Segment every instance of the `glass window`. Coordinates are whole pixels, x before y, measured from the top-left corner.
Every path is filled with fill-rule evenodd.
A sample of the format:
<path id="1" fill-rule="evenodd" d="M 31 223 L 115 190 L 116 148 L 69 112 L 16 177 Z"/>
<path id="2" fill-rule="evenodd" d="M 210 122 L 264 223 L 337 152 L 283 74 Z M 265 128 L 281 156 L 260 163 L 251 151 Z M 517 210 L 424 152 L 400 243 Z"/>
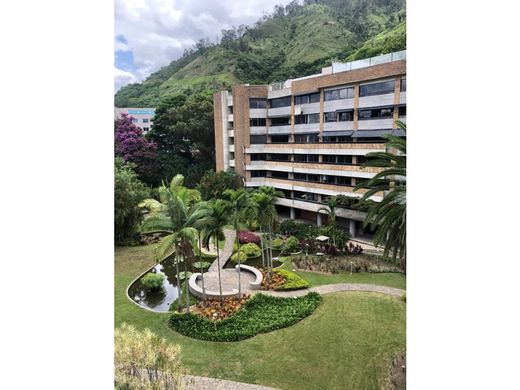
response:
<path id="1" fill-rule="evenodd" d="M 352 156 L 348 155 L 338 155 L 337 158 L 337 163 L 340 164 L 351 165 L 352 163 Z"/>
<path id="2" fill-rule="evenodd" d="M 404 79 L 401 79 L 401 83 L 400 90 L 403 92 L 407 91 L 406 90 L 406 78 L 402 78 Z"/>
<path id="3" fill-rule="evenodd" d="M 251 154 L 251 161 L 265 161 L 266 159 L 266 155 L 264 154 Z"/>
<path id="4" fill-rule="evenodd" d="M 271 142 L 274 143 L 288 143 L 289 136 L 287 135 L 272 135 L 271 138 Z"/>
<path id="5" fill-rule="evenodd" d="M 336 112 L 327 112 L 329 113 L 324 113 L 324 121 L 327 122 L 335 122 L 337 121 L 337 117 Z"/>
<path id="6" fill-rule="evenodd" d="M 380 109 L 363 110 L 359 110 L 359 120 L 371 119 L 384 118 L 388 118 L 393 116 L 393 108 L 378 108 Z"/>
<path id="7" fill-rule="evenodd" d="M 264 170 L 261 170 L 257 171 L 251 171 L 251 177 L 264 177 L 268 176 L 265 174 L 268 173 Z"/>
<path id="8" fill-rule="evenodd" d="M 314 143 L 319 142 L 318 138 L 318 134 L 295 134 L 294 137 L 294 143 Z"/>
<path id="9" fill-rule="evenodd" d="M 325 163 L 333 164 L 336 163 L 336 156 L 334 155 L 323 155 L 322 158 L 322 162 Z"/>
<path id="10" fill-rule="evenodd" d="M 290 117 L 282 117 L 278 118 L 271 118 L 271 126 L 277 126 L 290 125 Z"/>
<path id="11" fill-rule="evenodd" d="M 287 179 L 288 177 L 288 173 L 286 172 L 271 171 L 271 177 L 276 178 L 283 178 Z"/>
<path id="12" fill-rule="evenodd" d="M 394 80 L 388 81 L 360 86 L 360 97 L 366 96 L 383 94 L 390 93 L 394 93 L 395 84 Z"/>
<path id="13" fill-rule="evenodd" d="M 149 131 L 149 127 L 143 127 L 143 131 L 145 132 Z"/>
<path id="14" fill-rule="evenodd" d="M 406 117 L 406 106 L 400 106 L 399 109 L 399 117 Z"/>
<path id="15" fill-rule="evenodd" d="M 336 184 L 339 185 L 345 185 L 350 186 L 351 184 L 351 178 L 349 177 L 336 176 Z"/>
<path id="16" fill-rule="evenodd" d="M 295 96 L 295 105 L 313 103 L 319 102 L 320 100 L 320 93 L 316 93 L 312 94 Z"/>
<path id="17" fill-rule="evenodd" d="M 387 108 L 389 109 L 382 109 L 381 112 L 381 117 L 392 117 L 393 113 L 393 109 Z"/>
<path id="18" fill-rule="evenodd" d="M 359 113 L 359 118 L 360 120 L 364 119 L 368 119 L 372 117 L 372 111 L 370 110 L 360 110 Z"/>
<path id="19" fill-rule="evenodd" d="M 311 124 L 319 123 L 320 121 L 320 114 L 318 113 L 314 114 L 309 114 L 308 117 L 308 123 Z"/>
<path id="20" fill-rule="evenodd" d="M 348 88 L 344 88 L 330 91 L 325 91 L 324 96 L 324 100 L 326 101 L 344 99 L 350 98 L 354 98 L 354 90 L 353 86 Z"/>
<path id="21" fill-rule="evenodd" d="M 259 99 L 251 98 L 249 101 L 249 107 L 254 109 L 261 108 L 266 108 L 267 104 L 267 101 L 264 99 Z"/>
<path id="22" fill-rule="evenodd" d="M 266 119 L 264 118 L 251 118 L 250 121 L 250 126 L 253 127 L 265 127 L 266 125 Z"/>
<path id="23" fill-rule="evenodd" d="M 347 112 L 340 112 L 338 116 L 339 121 L 353 121 L 354 112 L 353 111 L 349 111 Z"/>
<path id="24" fill-rule="evenodd" d="M 291 104 L 291 96 L 286 96 L 288 97 L 284 97 L 270 100 L 270 107 L 273 108 L 283 107 L 290 106 Z"/>
<path id="25" fill-rule="evenodd" d="M 316 93 L 309 95 L 310 104 L 311 103 L 316 103 L 320 101 L 320 93 Z"/>
<path id="26" fill-rule="evenodd" d="M 250 143 L 253 144 L 263 144 L 267 143 L 267 136 L 265 135 L 251 135 L 250 138 Z"/>
<path id="27" fill-rule="evenodd" d="M 131 117 L 131 121 L 134 123 L 137 123 L 138 121 L 138 119 L 133 117 Z"/>
<path id="28" fill-rule="evenodd" d="M 149 119 L 145 118 L 143 118 L 142 122 L 144 123 L 148 123 L 149 121 Z"/>

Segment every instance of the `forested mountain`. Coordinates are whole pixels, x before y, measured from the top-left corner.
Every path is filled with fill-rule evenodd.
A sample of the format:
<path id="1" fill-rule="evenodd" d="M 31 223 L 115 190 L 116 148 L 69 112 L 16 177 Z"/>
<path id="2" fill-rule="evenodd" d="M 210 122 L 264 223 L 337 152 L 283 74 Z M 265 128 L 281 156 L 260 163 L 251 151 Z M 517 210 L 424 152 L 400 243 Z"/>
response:
<path id="1" fill-rule="evenodd" d="M 330 65 L 331 60 L 348 61 L 404 49 L 406 44 L 405 0 L 305 0 L 301 6 L 295 0 L 286 6 L 276 6 L 273 13 L 260 19 L 254 26 L 244 26 L 222 31 L 221 41 L 218 45 L 210 44 L 208 40 L 201 40 L 181 57 L 147 78 L 144 82 L 129 85 L 119 90 L 115 96 L 115 105 L 119 107 L 134 107 L 157 106 L 166 98 L 179 95 L 189 95 L 229 88 L 236 83 L 259 83 L 264 84 L 317 73 L 322 67 Z"/>

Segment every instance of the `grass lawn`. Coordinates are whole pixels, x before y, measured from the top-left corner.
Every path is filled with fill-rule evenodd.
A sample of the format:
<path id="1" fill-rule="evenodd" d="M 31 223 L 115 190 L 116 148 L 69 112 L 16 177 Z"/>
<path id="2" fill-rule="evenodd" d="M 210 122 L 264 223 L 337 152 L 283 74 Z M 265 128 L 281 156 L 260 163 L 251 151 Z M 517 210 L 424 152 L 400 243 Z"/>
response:
<path id="1" fill-rule="evenodd" d="M 153 313 L 137 306 L 126 297 L 126 289 L 133 279 L 153 264 L 152 246 L 138 247 L 121 247 L 115 249 L 115 326 L 126 322 L 140 329 L 149 328 L 157 334 L 181 346 L 183 363 L 192 374 L 265 385 L 285 389 L 378 389 L 387 376 L 391 360 L 397 353 L 405 348 L 405 304 L 398 299 L 375 293 L 347 292 L 323 295 L 323 302 L 311 316 L 288 328 L 257 336 L 240 342 L 222 343 L 196 340 L 180 335 L 167 327 L 168 314 Z M 313 284 L 320 284 L 346 281 L 379 283 L 379 279 L 385 281 L 387 277 L 379 274 L 369 275 L 372 279 L 359 279 L 363 274 L 352 276 L 358 278 L 342 279 L 347 275 L 309 277 L 312 273 L 300 273 Z M 401 283 L 387 284 L 397 287 L 404 287 L 404 276 Z"/>
<path id="2" fill-rule="evenodd" d="M 406 278 L 403 274 L 397 273 L 369 273 L 365 272 L 357 273 L 353 273 L 351 276 L 349 272 L 334 274 L 324 274 L 315 272 L 293 271 L 293 269 L 296 269 L 288 256 L 280 258 L 284 263 L 281 268 L 288 270 L 297 274 L 309 282 L 311 287 L 328 284 L 339 283 L 363 283 L 381 285 L 406 290 Z"/>

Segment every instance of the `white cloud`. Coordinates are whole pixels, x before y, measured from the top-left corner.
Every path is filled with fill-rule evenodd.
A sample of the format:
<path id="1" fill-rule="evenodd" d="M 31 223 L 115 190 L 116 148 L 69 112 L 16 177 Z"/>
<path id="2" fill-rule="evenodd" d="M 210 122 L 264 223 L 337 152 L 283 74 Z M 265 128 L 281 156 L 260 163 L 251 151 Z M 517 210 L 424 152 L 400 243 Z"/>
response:
<path id="1" fill-rule="evenodd" d="M 185 49 L 191 47 L 197 40 L 208 37 L 214 43 L 222 30 L 243 24 L 251 25 L 266 12 L 271 12 L 276 4 L 288 4 L 291 0 L 222 0 L 218 1 L 198 0 L 115 0 L 115 36 L 123 35 L 128 43 L 116 43 L 116 50 L 132 50 L 135 64 L 138 70 L 133 74 L 135 81 L 141 81 L 150 74 L 180 57 Z"/>
<path id="2" fill-rule="evenodd" d="M 115 91 L 116 91 L 123 86 L 127 85 L 128 84 L 137 82 L 139 80 L 132 73 L 121 70 L 117 68 L 114 68 L 114 73 Z"/>

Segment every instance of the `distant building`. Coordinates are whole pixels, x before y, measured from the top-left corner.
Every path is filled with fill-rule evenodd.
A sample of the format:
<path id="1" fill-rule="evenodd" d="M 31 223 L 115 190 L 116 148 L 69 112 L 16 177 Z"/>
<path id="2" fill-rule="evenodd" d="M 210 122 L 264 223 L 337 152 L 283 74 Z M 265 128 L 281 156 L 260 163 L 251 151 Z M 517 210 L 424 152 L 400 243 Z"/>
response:
<path id="1" fill-rule="evenodd" d="M 385 150 L 385 139 L 381 136 L 389 134 L 405 137 L 404 131 L 397 129 L 396 120 L 406 121 L 406 52 L 402 51 L 348 63 L 334 63 L 317 74 L 270 85 L 234 85 L 231 92 L 221 91 L 214 94 L 214 116 L 217 171 L 232 169 L 245 178 L 246 187 L 272 186 L 283 192 L 285 196 L 277 200 L 277 208 L 281 216 L 314 221 L 319 225 L 326 222 L 326 216 L 317 210 L 331 197 L 339 194 L 358 199 L 367 190 L 353 191 L 354 186 L 373 177 L 381 168 L 360 169 L 367 153 Z M 337 223 L 348 228 L 353 236 L 370 235 L 361 226 L 367 213 L 352 209 L 340 209 L 337 214 Z M 385 194 L 379 192 L 371 198 L 379 202 Z"/>
<path id="2" fill-rule="evenodd" d="M 149 131 L 152 124 L 152 120 L 155 115 L 155 108 L 121 108 L 115 107 L 115 118 L 120 118 L 123 113 L 125 113 L 132 117 L 135 125 L 142 129 L 145 133 Z"/>

